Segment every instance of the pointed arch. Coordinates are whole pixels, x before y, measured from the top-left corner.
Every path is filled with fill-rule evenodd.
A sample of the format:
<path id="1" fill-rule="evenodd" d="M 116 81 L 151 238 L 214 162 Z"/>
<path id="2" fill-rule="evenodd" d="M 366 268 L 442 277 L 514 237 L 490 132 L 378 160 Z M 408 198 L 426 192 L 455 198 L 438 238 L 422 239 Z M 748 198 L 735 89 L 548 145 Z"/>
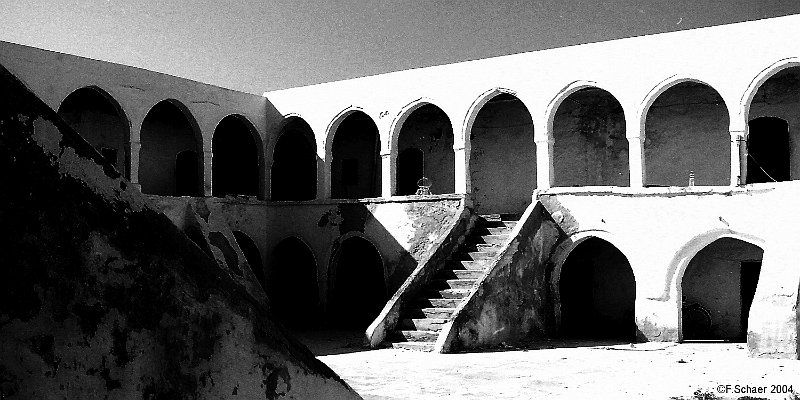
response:
<path id="1" fill-rule="evenodd" d="M 143 193 L 170 196 L 203 196 L 203 142 L 199 126 L 189 109 L 179 101 L 174 99 L 166 99 L 157 103 L 149 110 L 142 123 L 140 138 L 141 146 L 139 161 L 139 179 Z"/>
<path id="2" fill-rule="evenodd" d="M 58 109 L 59 116 L 88 142 L 97 149 L 104 158 L 126 177 L 130 178 L 130 158 L 129 151 L 131 131 L 130 121 L 122 107 L 116 99 L 106 91 L 98 86 L 86 86 L 74 90 L 62 100 Z"/>
<path id="3" fill-rule="evenodd" d="M 347 198 L 351 199 L 377 197 L 381 196 L 381 165 L 380 156 L 381 138 L 375 120 L 361 108 L 349 107 L 337 115 L 328 127 L 326 135 L 326 174 L 329 185 L 331 198 Z"/>
<path id="4" fill-rule="evenodd" d="M 220 120 L 215 129 L 212 138 L 212 194 L 216 197 L 223 197 L 227 195 L 235 195 L 260 196 L 262 191 L 264 156 L 262 139 L 254 125 L 245 117 L 239 114 L 230 114 Z"/>
<path id="5" fill-rule="evenodd" d="M 289 201 L 312 200 L 316 198 L 318 186 L 317 177 L 317 168 L 320 163 L 317 154 L 316 139 L 313 131 L 309 124 L 301 117 L 296 114 L 285 118 L 280 128 L 272 150 L 272 161 L 270 169 L 270 196 L 272 201 Z"/>

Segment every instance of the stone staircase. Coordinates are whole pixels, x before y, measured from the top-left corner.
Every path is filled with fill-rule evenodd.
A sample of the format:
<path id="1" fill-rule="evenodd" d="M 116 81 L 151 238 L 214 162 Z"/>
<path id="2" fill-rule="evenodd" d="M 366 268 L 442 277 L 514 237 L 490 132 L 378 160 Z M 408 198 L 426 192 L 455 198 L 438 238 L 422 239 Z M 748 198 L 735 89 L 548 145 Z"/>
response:
<path id="1" fill-rule="evenodd" d="M 416 299 L 402 309 L 396 329 L 386 339 L 395 348 L 399 348 L 423 351 L 432 351 L 442 327 L 449 322 L 458 305 L 471 294 L 477 281 L 492 264 L 493 260 L 498 256 L 518 220 L 518 216 L 505 214 L 479 215 L 472 230 L 465 238 L 464 242 Z"/>

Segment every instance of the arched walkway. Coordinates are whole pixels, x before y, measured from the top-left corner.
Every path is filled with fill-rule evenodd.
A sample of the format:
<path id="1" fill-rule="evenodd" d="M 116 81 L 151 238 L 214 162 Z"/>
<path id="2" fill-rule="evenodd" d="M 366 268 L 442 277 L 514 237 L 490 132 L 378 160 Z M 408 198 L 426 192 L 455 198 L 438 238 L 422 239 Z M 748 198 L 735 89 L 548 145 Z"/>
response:
<path id="1" fill-rule="evenodd" d="M 352 199 L 378 197 L 381 195 L 381 173 L 379 156 L 380 140 L 377 126 L 367 114 L 359 111 L 355 111 L 348 115 L 339 125 L 334 134 L 331 150 L 331 196 L 335 199 Z"/>
<path id="2" fill-rule="evenodd" d="M 635 312 L 636 281 L 630 265 L 625 255 L 607 241 L 594 237 L 590 237 L 577 245 L 568 256 L 563 265 L 559 281 L 559 288 L 561 311 L 561 320 L 560 333 L 562 337 L 582 339 L 609 339 L 629 341 L 635 340 L 636 335 Z"/>
<path id="3" fill-rule="evenodd" d="M 553 120 L 554 155 L 553 161 L 555 186 L 629 186 L 628 150 L 628 141 L 626 137 L 625 115 L 622 106 L 609 92 L 595 87 L 588 87 L 574 92 L 560 103 Z"/>
<path id="4" fill-rule="evenodd" d="M 313 254 L 306 244 L 296 237 L 290 237 L 281 241 L 273 250 L 271 263 L 267 280 L 267 293 L 270 300 L 270 305 L 274 315 L 287 326 L 299 328 L 311 327 L 318 323 L 319 315 L 319 294 L 317 280 L 317 266 Z"/>
<path id="5" fill-rule="evenodd" d="M 241 116 L 231 115 L 222 119 L 215 129 L 212 139 L 212 194 L 216 197 L 223 197 L 227 195 L 238 195 L 257 196 L 259 191 L 260 141 L 254 127 Z"/>
<path id="6" fill-rule="evenodd" d="M 183 106 L 173 100 L 165 100 L 155 105 L 144 118 L 141 131 L 141 146 L 139 162 L 139 180 L 143 193 L 168 196 L 202 196 L 202 156 L 202 142 L 199 138 L 199 130 L 196 123 Z"/>
<path id="7" fill-rule="evenodd" d="M 291 201 L 314 200 L 317 195 L 317 164 L 316 145 L 313 132 L 306 122 L 299 118 L 294 118 L 283 128 L 275 146 L 273 154 L 273 163 L 271 169 L 271 199 L 275 201 Z"/>
<path id="8" fill-rule="evenodd" d="M 659 95 L 646 112 L 644 149 L 646 169 L 646 184 L 656 186 L 688 186 L 689 176 L 693 171 L 695 186 L 711 185 L 724 186 L 730 184 L 730 149 L 729 112 L 723 99 L 714 89 L 703 83 L 685 81 L 671 87 Z"/>
<path id="9" fill-rule="evenodd" d="M 376 249 L 368 240 L 355 236 L 344 240 L 334 255 L 331 265 L 332 286 L 330 290 L 329 319 L 334 326 L 349 329 L 365 330 L 378 315 L 387 301 L 387 295 L 382 258 Z"/>
<path id="10" fill-rule="evenodd" d="M 512 94 L 502 93 L 487 101 L 477 114 L 469 134 L 470 145 L 469 166 L 471 189 L 475 210 L 480 213 L 521 213 L 531 201 L 531 196 L 536 186 L 536 151 L 534 142 L 532 118 L 525 105 Z"/>
<path id="11" fill-rule="evenodd" d="M 413 195 L 417 189 L 417 181 L 424 176 L 430 179 L 432 184 L 430 190 L 432 194 L 440 194 L 451 193 L 455 192 L 455 162 L 453 148 L 454 138 L 451 122 L 447 115 L 437 106 L 430 104 L 426 104 L 413 111 L 404 122 L 398 136 L 398 159 L 397 163 L 396 186 L 397 195 Z"/>
<path id="12" fill-rule="evenodd" d="M 683 302 L 681 324 L 682 328 L 681 337 L 685 340 L 733 340 L 742 341 L 746 340 L 748 313 L 754 297 L 763 258 L 763 250 L 757 246 L 734 238 L 722 238 L 713 242 L 698 252 L 687 265 L 681 280 L 681 293 Z"/>
<path id="13" fill-rule="evenodd" d="M 266 280 L 264 272 L 264 267 L 259 249 L 253 240 L 245 233 L 238 231 L 233 231 L 234 237 L 239 247 L 243 253 L 250 267 L 262 288 L 266 290 Z"/>
<path id="14" fill-rule="evenodd" d="M 58 115 L 88 142 L 97 149 L 104 158 L 126 177 L 130 175 L 129 159 L 126 155 L 126 148 L 130 139 L 130 126 L 127 118 L 118 103 L 107 93 L 101 89 L 94 87 L 84 87 L 73 92 L 64 99 L 58 110 Z"/>
<path id="15" fill-rule="evenodd" d="M 795 143 L 800 143 L 800 67 L 790 67 L 778 72 L 763 83 L 753 96 L 748 113 L 749 123 L 747 169 L 747 183 L 752 183 L 794 180 L 800 178 L 800 150 Z M 762 168 L 768 172 L 771 178 L 764 174 Z"/>

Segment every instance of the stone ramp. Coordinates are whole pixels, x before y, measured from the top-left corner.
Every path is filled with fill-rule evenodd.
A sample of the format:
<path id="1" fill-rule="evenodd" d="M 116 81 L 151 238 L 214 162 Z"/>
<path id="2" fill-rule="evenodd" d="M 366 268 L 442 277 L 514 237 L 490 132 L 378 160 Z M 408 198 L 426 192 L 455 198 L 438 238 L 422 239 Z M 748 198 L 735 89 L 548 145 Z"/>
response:
<path id="1" fill-rule="evenodd" d="M 201 249 L 159 212 L 88 144 L 6 69 L 0 67 L 0 194 L 0 338 L 0 398 L 195 398 L 350 398 L 360 398 L 344 381 L 270 320 L 264 293 L 242 283 L 247 277 L 236 272 L 231 252 L 219 254 Z M 210 240 L 224 247 L 224 240 Z"/>

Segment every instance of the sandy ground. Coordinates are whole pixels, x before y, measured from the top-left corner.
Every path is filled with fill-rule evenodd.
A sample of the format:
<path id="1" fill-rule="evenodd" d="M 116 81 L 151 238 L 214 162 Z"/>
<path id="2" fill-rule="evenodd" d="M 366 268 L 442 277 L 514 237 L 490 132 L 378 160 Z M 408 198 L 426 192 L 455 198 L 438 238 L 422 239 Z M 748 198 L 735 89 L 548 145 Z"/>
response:
<path id="1" fill-rule="evenodd" d="M 785 399 L 793 397 L 785 393 L 770 393 L 775 385 L 791 385 L 795 393 L 800 393 L 800 361 L 748 358 L 744 343 L 654 343 L 626 344 L 553 341 L 539 343 L 527 350 L 513 349 L 489 352 L 453 354 L 437 354 L 391 349 L 368 350 L 361 346 L 360 333 L 305 332 L 297 337 L 366 399 L 604 399 L 695 399 L 693 393 L 698 389 L 707 396 L 701 399 L 738 399 L 749 394 L 752 398 Z M 738 384 L 738 390 L 765 388 L 765 394 L 736 392 Z"/>

